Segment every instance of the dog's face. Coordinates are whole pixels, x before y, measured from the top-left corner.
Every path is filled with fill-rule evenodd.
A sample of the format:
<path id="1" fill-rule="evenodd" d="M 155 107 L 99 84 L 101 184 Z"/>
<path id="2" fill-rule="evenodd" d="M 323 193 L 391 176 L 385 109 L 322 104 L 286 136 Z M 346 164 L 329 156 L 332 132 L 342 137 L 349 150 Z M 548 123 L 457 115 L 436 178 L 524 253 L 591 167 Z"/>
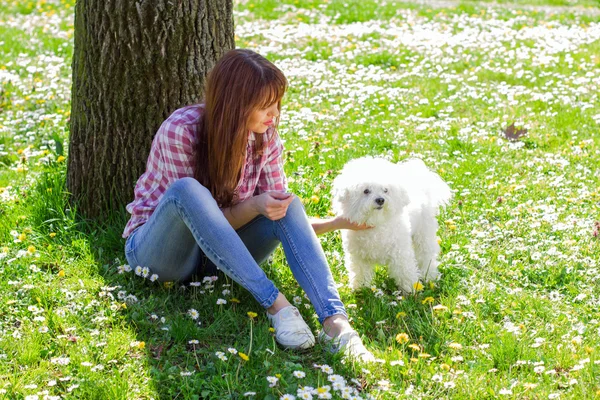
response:
<path id="1" fill-rule="evenodd" d="M 350 162 L 345 166 L 341 173 L 335 180 L 333 186 L 333 199 L 334 211 L 353 222 L 364 223 L 374 226 L 381 225 L 392 216 L 400 213 L 403 207 L 407 205 L 409 201 L 407 192 L 398 182 L 395 165 L 382 159 L 362 158 Z"/>

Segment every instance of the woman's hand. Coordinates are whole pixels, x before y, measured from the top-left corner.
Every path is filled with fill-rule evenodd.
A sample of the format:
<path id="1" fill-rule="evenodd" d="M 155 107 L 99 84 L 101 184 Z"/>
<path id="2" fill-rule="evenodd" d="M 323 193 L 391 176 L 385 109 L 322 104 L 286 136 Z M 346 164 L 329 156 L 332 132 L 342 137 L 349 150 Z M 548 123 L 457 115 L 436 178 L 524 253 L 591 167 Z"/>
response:
<path id="1" fill-rule="evenodd" d="M 363 230 L 370 229 L 373 227 L 365 224 L 360 224 L 353 222 L 352 222 L 347 219 L 340 216 L 336 216 L 338 217 L 335 217 L 334 222 L 335 229 L 342 229 L 359 230 Z"/>
<path id="2" fill-rule="evenodd" d="M 254 203 L 254 209 L 260 214 L 271 220 L 275 221 L 284 218 L 289 206 L 295 197 L 293 194 L 281 192 L 266 192 L 252 198 Z"/>

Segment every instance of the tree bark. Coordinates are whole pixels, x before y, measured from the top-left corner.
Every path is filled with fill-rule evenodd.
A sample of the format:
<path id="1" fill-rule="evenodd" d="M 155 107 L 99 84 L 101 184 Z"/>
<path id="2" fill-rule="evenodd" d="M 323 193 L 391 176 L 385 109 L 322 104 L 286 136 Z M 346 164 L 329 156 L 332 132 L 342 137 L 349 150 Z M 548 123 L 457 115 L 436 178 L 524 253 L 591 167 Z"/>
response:
<path id="1" fill-rule="evenodd" d="M 107 210 L 117 209 L 132 199 L 135 182 L 143 172 L 153 137 L 163 120 L 177 108 L 201 101 L 205 75 L 223 53 L 234 47 L 233 0 L 78 0 L 75 9 L 75 38 L 73 60 L 72 101 L 67 186 L 81 213 L 87 217 L 101 217 Z"/>

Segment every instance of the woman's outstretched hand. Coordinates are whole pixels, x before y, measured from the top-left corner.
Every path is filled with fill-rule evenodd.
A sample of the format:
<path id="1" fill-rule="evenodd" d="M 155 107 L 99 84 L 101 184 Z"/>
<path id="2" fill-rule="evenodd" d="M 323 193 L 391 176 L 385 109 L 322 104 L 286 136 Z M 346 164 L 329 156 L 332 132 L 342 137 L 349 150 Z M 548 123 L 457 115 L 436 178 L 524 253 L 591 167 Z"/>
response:
<path id="1" fill-rule="evenodd" d="M 281 192 L 265 192 L 253 198 L 255 210 L 260 214 L 271 220 L 275 221 L 285 217 L 288 208 L 295 197 L 293 194 Z"/>
<path id="2" fill-rule="evenodd" d="M 370 229 L 373 227 L 365 224 L 360 224 L 353 222 L 352 222 L 347 219 L 340 216 L 336 216 L 334 220 L 334 224 L 337 230 L 338 229 L 363 230 Z"/>

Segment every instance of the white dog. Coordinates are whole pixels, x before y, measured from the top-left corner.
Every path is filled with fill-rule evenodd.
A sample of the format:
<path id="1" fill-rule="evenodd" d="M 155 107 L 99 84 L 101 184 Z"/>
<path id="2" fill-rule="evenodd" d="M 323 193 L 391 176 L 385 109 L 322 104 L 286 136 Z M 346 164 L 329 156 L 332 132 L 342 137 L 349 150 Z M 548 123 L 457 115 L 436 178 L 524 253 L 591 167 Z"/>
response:
<path id="1" fill-rule="evenodd" d="M 449 186 L 435 173 L 429 170 L 421 160 L 413 159 L 397 164 L 378 158 L 363 157 L 348 162 L 333 183 L 333 207 L 336 214 L 356 223 L 369 225 L 374 228 L 363 230 L 344 230 L 342 236 L 346 267 L 349 272 L 350 287 L 354 289 L 370 285 L 374 275 L 375 264 L 387 265 L 389 274 L 403 291 L 409 293 L 414 290 L 414 285 L 420 278 L 424 281 L 435 280 L 439 277 L 437 257 L 440 251 L 437 239 L 438 222 L 437 217 L 440 207 L 448 203 L 452 195 Z"/>

